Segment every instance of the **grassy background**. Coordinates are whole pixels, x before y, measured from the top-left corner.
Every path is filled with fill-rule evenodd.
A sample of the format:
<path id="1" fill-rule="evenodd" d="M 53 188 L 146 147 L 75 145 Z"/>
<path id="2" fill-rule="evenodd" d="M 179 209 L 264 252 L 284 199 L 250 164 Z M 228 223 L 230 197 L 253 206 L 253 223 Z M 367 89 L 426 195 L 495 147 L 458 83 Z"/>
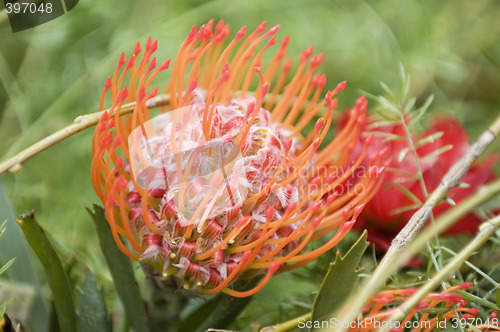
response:
<path id="1" fill-rule="evenodd" d="M 398 67 L 401 62 L 412 78 L 412 93 L 422 102 L 430 93 L 436 96 L 431 112 L 452 114 L 460 119 L 474 139 L 497 116 L 500 103 L 500 4 L 494 0 L 403 1 L 301 0 L 187 0 L 153 0 L 143 1 L 121 0 L 83 0 L 66 15 L 38 27 L 18 33 L 12 33 L 4 11 L 0 15 L 0 154 L 2 160 L 69 123 L 78 115 L 97 111 L 101 90 L 106 79 L 112 72 L 121 52 L 131 53 L 136 41 L 145 41 L 148 36 L 158 40 L 159 48 L 157 55 L 160 59 L 172 57 L 192 25 L 205 23 L 210 19 L 225 19 L 235 33 L 243 24 L 252 29 L 264 19 L 270 25 L 281 24 L 279 36 L 291 34 L 290 55 L 298 55 L 300 50 L 313 45 L 316 52 L 325 52 L 325 60 L 320 69 L 328 75 L 327 87 L 332 88 L 340 81 L 348 80 L 348 87 L 339 99 L 341 107 L 351 106 L 362 92 L 381 93 L 380 80 L 391 86 L 398 86 Z M 101 272 L 102 278 L 107 279 L 103 260 L 99 252 L 93 227 L 83 206 L 98 201 L 90 183 L 91 143 L 92 130 L 87 130 L 40 154 L 25 164 L 19 174 L 2 174 L 0 181 L 16 214 L 35 209 L 39 220 L 58 243 L 62 253 L 75 254 L 86 264 Z M 252 313 L 268 311 L 286 298 L 291 277 L 285 275 L 272 282 L 268 292 L 257 297 L 258 306 Z M 297 293 L 307 299 L 314 288 L 300 282 Z M 282 313 L 262 315 L 261 322 L 272 322 Z M 298 309 L 308 301 L 296 303 Z M 246 320 L 251 321 L 253 315 L 248 313 Z"/>

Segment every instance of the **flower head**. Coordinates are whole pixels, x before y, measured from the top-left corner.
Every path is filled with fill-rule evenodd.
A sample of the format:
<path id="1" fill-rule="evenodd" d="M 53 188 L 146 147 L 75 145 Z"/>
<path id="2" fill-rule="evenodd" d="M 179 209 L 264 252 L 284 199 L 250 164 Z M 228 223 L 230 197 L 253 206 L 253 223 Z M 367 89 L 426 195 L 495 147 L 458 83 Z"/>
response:
<path id="1" fill-rule="evenodd" d="M 102 118 L 94 133 L 92 177 L 94 189 L 105 206 L 106 216 L 118 246 L 126 255 L 154 267 L 160 276 L 174 281 L 178 286 L 199 294 L 212 294 L 222 290 L 234 296 L 249 296 L 261 289 L 274 273 L 299 267 L 311 261 L 337 244 L 352 227 L 363 207 L 380 185 L 380 156 L 366 157 L 367 141 L 363 140 L 364 148 L 352 158 L 365 121 L 366 100 L 359 98 L 347 124 L 332 140 L 332 113 L 338 103 L 334 96 L 345 87 L 344 81 L 324 96 L 325 76 L 315 72 L 324 55 L 313 55 L 312 47 L 302 52 L 296 69 L 292 71 L 292 61 L 285 58 L 289 36 L 285 37 L 272 57 L 265 62 L 262 55 L 275 44 L 278 25 L 267 30 L 265 22 L 248 35 L 244 27 L 227 43 L 230 28 L 221 21 L 214 26 L 212 21 L 198 29 L 193 27 L 171 63 L 168 59 L 158 68 L 152 55 L 157 47 L 156 41 L 148 40 L 143 53 L 139 42 L 128 61 L 123 54 L 115 72 L 107 81 L 101 102 Z M 265 275 L 261 283 L 251 290 L 240 292 L 227 287 L 236 280 L 251 277 L 261 273 Z M 150 86 L 154 77 L 171 66 L 171 76 L 162 96 Z M 358 190 L 341 192 L 337 190 L 363 163 L 367 170 L 357 178 Z M 306 252 L 308 242 L 336 231 L 321 248 Z M 131 114 L 119 116 L 126 103 L 133 103 Z M 106 97 L 110 92 L 112 101 L 110 109 L 104 112 Z M 315 120 L 314 130 L 307 132 L 305 126 Z"/>
<path id="2" fill-rule="evenodd" d="M 391 241 L 416 210 L 415 201 L 400 189 L 401 187 L 410 192 L 423 203 L 425 199 L 425 194 L 416 175 L 418 172 L 413 155 L 409 151 L 399 162 L 398 157 L 405 153 L 409 148 L 407 140 L 396 140 L 385 142 L 377 138 L 372 145 L 382 147 L 388 150 L 388 155 L 394 156 L 387 166 L 395 171 L 386 173 L 382 187 L 367 206 L 356 225 L 360 229 L 369 228 L 369 240 L 377 245 L 380 249 L 387 250 Z M 431 192 L 436 189 L 447 172 L 467 151 L 469 145 L 467 132 L 455 118 L 450 117 L 434 118 L 429 128 L 415 141 L 424 142 L 416 150 L 427 192 Z M 469 186 L 453 188 L 447 196 L 457 204 L 473 194 L 482 185 L 492 182 L 497 177 L 492 168 L 493 164 L 499 159 L 496 155 L 488 159 L 474 163 L 466 176 L 461 181 Z M 446 234 L 475 233 L 483 220 L 473 213 L 469 213 L 448 229 Z M 395 125 L 376 129 L 394 135 L 405 137 L 405 131 L 402 125 Z M 451 206 L 448 202 L 443 202 L 434 209 L 434 214 L 437 216 L 448 210 Z"/>

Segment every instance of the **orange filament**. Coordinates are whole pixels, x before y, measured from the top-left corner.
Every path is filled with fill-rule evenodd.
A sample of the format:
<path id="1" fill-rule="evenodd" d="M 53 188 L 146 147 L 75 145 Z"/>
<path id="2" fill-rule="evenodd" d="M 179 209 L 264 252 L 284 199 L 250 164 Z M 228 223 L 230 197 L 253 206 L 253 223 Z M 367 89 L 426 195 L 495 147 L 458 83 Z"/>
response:
<path id="1" fill-rule="evenodd" d="M 223 290 L 226 294 L 236 297 L 242 298 L 250 296 L 256 293 L 264 287 L 270 279 L 274 273 L 278 270 L 279 266 L 279 264 L 275 263 L 271 263 L 266 275 L 258 285 L 252 289 L 247 291 L 241 292 L 230 289 L 227 288 Z"/>
<path id="2" fill-rule="evenodd" d="M 243 217 L 238 223 L 238 225 L 231 231 L 229 233 L 218 245 L 211 249 L 203 253 L 195 255 L 195 259 L 198 260 L 203 260 L 213 255 L 219 250 L 232 241 L 234 241 L 234 239 L 239 233 L 242 229 L 244 229 L 251 220 L 251 217 Z"/>

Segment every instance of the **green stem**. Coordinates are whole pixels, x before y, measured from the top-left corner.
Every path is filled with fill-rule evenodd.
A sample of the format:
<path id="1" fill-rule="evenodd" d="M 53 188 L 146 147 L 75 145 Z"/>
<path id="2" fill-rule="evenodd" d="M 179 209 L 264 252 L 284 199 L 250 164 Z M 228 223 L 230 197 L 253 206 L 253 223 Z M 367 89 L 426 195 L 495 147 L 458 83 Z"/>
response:
<path id="1" fill-rule="evenodd" d="M 421 168 L 418 155 L 414 143 L 413 145 L 413 141 L 411 133 L 407 125 L 404 117 L 404 113 L 402 111 L 401 116 L 401 124 L 402 124 L 405 131 L 407 141 L 409 145 L 410 150 L 412 153 L 415 163 L 417 170 L 417 175 L 419 182 L 424 194 L 424 196 L 427 200 L 428 194 L 429 196 L 428 191 L 425 182 Z"/>
<path id="2" fill-rule="evenodd" d="M 310 320 L 312 315 L 311 311 L 301 316 L 294 318 L 290 320 L 276 325 L 265 327 L 260 330 L 260 332 L 284 332 L 289 331 L 295 328 L 297 328 L 300 322 L 299 321 L 301 320 L 305 322 Z"/>
<path id="3" fill-rule="evenodd" d="M 413 142 L 412 135 L 408 126 L 406 123 L 403 112 L 401 112 L 401 122 L 404 128 L 407 140 L 414 159 L 417 170 L 417 174 L 419 183 L 423 193 L 424 193 L 424 199 L 427 200 L 429 196 L 422 170 L 419 157 L 418 156 L 416 148 Z M 431 259 L 436 269 L 436 270 L 440 270 L 443 264 L 441 254 L 436 258 L 434 247 L 428 243 L 427 246 L 428 251 L 431 257 Z M 439 239 L 436 233 L 434 239 L 437 246 L 440 246 Z M 434 225 L 435 223 L 434 215 L 431 213 L 430 217 L 431 221 L 431 225 Z M 445 287 L 445 285 L 442 286 Z"/>

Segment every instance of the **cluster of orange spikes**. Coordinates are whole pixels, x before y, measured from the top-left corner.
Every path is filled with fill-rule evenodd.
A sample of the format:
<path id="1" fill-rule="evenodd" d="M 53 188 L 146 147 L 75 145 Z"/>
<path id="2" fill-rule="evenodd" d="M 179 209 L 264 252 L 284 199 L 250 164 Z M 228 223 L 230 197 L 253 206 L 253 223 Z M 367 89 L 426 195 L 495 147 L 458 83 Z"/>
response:
<path id="1" fill-rule="evenodd" d="M 368 155 L 370 139 L 362 138 L 367 103 L 363 96 L 358 100 L 345 126 L 336 135 L 332 135 L 332 113 L 337 104 L 336 94 L 344 89 L 345 81 L 324 95 L 325 75 L 315 72 L 324 55 L 313 55 L 313 48 L 302 51 L 294 71 L 292 59 L 285 59 L 289 37 L 285 37 L 272 57 L 263 60 L 264 53 L 276 43 L 277 26 L 266 30 L 265 22 L 247 35 L 246 28 L 240 29 L 234 38 L 227 43 L 230 28 L 221 21 L 214 26 L 212 21 L 198 29 L 193 27 L 171 63 L 169 59 L 157 67 L 153 54 L 157 48 L 157 42 L 148 39 L 143 52 L 139 42 L 129 60 L 122 54 L 115 72 L 106 82 L 101 101 L 102 118 L 95 131 L 93 143 L 92 181 L 96 192 L 104 205 L 107 219 L 118 247 L 128 256 L 153 266 L 162 277 L 176 279 L 180 287 L 200 294 L 212 294 L 223 291 L 234 296 L 244 297 L 254 294 L 278 271 L 293 269 L 308 263 L 335 246 L 351 228 L 366 202 L 374 195 L 381 183 L 384 155 L 383 151 Z M 137 183 L 131 161 L 129 135 L 138 128 L 146 135 L 146 124 L 155 119 L 154 108 L 160 106 L 159 115 L 189 106 L 200 114 L 199 135 L 206 142 L 223 139 L 238 145 L 243 160 L 252 171 L 237 175 L 228 173 L 228 178 L 237 179 L 235 187 L 247 186 L 248 194 L 239 201 L 220 207 L 210 195 L 218 190 L 200 180 L 186 185 L 145 188 Z M 184 200 L 176 203 L 193 207 L 196 216 L 207 216 L 210 209 L 224 210 L 220 215 L 189 223 L 171 198 L 173 194 L 185 197 L 187 191 L 194 192 L 193 197 L 206 196 L 195 204 Z M 194 134 L 185 130 L 185 123 L 173 123 L 171 132 L 160 139 L 172 154 L 181 150 L 184 142 L 191 140 Z M 252 290 L 238 291 L 229 286 L 236 280 L 256 276 L 261 270 L 265 276 Z M 158 95 L 158 87 L 151 88 L 152 79 L 171 66 L 170 79 L 162 95 Z M 307 243 L 336 231 L 321 248 L 307 252 Z M 174 171 L 159 170 L 166 177 L 182 177 L 188 170 L 179 161 Z M 125 103 L 136 103 L 133 113 L 122 116 L 119 112 Z M 311 133 L 303 132 L 310 121 L 317 121 Z M 106 99 L 110 92 L 112 101 L 110 109 L 105 110 Z M 320 148 L 322 141 L 330 142 Z"/>
<path id="2" fill-rule="evenodd" d="M 480 314 L 480 310 L 473 308 L 467 307 L 468 303 L 464 300 L 462 295 L 453 292 L 460 289 L 468 289 L 473 285 L 472 281 L 450 287 L 440 293 L 430 293 L 413 309 L 399 323 L 391 322 L 390 325 L 388 320 L 395 312 L 400 304 L 405 301 L 418 290 L 415 288 L 399 289 L 382 291 L 373 296 L 363 311 L 363 317 L 356 322 L 356 326 L 348 330 L 352 332 L 374 331 L 386 326 L 391 326 L 393 332 L 409 330 L 414 331 L 434 331 L 438 329 L 448 328 L 460 326 L 468 331 L 476 330 L 487 331 L 500 331 L 496 317 L 496 311 L 492 313 L 488 324 L 474 324 L 474 319 Z M 465 329 L 467 321 L 472 322 L 474 329 Z"/>

